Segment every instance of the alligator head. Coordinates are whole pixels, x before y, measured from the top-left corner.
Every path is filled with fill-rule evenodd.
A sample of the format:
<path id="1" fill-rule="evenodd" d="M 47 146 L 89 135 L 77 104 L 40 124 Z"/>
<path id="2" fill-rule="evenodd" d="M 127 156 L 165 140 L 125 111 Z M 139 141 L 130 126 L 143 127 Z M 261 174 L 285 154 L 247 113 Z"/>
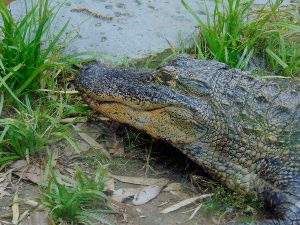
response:
<path id="1" fill-rule="evenodd" d="M 300 102 L 299 85 L 295 84 L 277 81 L 268 82 L 254 78 L 245 72 L 229 68 L 224 64 L 213 61 L 204 61 L 192 60 L 185 56 L 179 56 L 165 66 L 153 71 L 113 68 L 95 64 L 86 68 L 76 82 L 76 86 L 89 106 L 113 120 L 127 124 L 145 132 L 154 137 L 165 141 L 176 147 L 198 164 L 208 173 L 227 187 L 240 192 L 255 191 L 259 196 L 273 212 L 274 218 L 261 223 L 272 223 L 300 224 L 300 162 L 299 158 L 300 146 Z"/>

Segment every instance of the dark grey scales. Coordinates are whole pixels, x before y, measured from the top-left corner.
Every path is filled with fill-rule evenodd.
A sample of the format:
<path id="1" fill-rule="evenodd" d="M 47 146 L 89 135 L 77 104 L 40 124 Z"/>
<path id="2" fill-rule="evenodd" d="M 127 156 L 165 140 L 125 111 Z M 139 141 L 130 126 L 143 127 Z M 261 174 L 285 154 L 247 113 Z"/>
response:
<path id="1" fill-rule="evenodd" d="M 224 64 L 213 61 L 200 61 L 190 59 L 186 56 L 179 56 L 165 66 L 155 71 L 110 68 L 102 65 L 92 65 L 85 69 L 76 82 L 77 87 L 85 100 L 93 109 L 116 121 L 130 125 L 147 133 L 154 137 L 165 141 L 176 147 L 199 165 L 213 177 L 229 188 L 239 192 L 255 191 L 272 212 L 273 217 L 263 221 L 257 221 L 256 224 L 278 224 L 295 225 L 300 224 L 300 95 L 300 85 L 291 80 L 262 80 L 240 70 L 230 69 Z"/>

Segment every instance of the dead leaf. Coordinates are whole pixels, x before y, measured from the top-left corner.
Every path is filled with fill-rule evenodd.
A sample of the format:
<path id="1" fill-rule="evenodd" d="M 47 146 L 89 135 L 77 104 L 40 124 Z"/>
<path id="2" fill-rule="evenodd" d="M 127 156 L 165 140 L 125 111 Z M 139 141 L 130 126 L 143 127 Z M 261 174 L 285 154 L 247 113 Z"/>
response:
<path id="1" fill-rule="evenodd" d="M 45 211 L 37 211 L 35 212 L 34 212 L 21 222 L 20 225 L 49 225 L 51 224 L 48 218 L 48 213 Z"/>
<path id="2" fill-rule="evenodd" d="M 201 200 L 211 196 L 213 194 L 205 194 L 200 196 L 199 196 L 186 199 L 175 204 L 171 206 L 166 208 L 159 213 L 161 213 L 165 214 L 166 213 L 172 212 L 177 210 L 194 202 L 198 200 Z"/>
<path id="3" fill-rule="evenodd" d="M 58 175 L 56 178 L 58 183 L 62 185 L 64 185 L 68 187 L 73 187 L 73 184 L 70 183 L 65 181 L 66 180 L 62 179 L 62 177 Z M 58 172 L 57 174 L 59 174 Z"/>
<path id="4" fill-rule="evenodd" d="M 29 215 L 30 211 L 31 210 L 27 210 L 23 212 L 19 217 L 19 221 L 21 221 L 27 217 Z M 20 223 L 19 222 L 19 224 L 20 224 Z"/>
<path id="5" fill-rule="evenodd" d="M 169 200 L 162 202 L 161 204 L 156 207 L 161 207 L 169 203 Z"/>
<path id="6" fill-rule="evenodd" d="M 79 92 L 74 90 L 69 90 L 63 91 L 65 90 L 57 91 L 49 89 L 38 89 L 39 91 L 48 92 L 58 93 L 69 94 L 76 94 Z"/>
<path id="7" fill-rule="evenodd" d="M 25 200 L 22 202 L 27 205 L 31 206 L 37 210 L 41 210 L 45 211 L 47 207 L 44 205 L 33 200 L 29 199 Z"/>
<path id="8" fill-rule="evenodd" d="M 109 145 L 110 150 L 109 152 L 111 155 L 120 156 L 124 155 L 124 138 L 118 138 L 114 135 L 115 137 Z"/>
<path id="9" fill-rule="evenodd" d="M 202 204 L 199 205 L 199 206 L 195 208 L 195 209 L 191 215 L 188 219 L 188 220 L 192 220 L 197 213 L 200 209 L 202 206 Z"/>
<path id="10" fill-rule="evenodd" d="M 104 121 L 108 121 L 111 120 L 107 117 L 99 117 L 100 120 Z"/>
<path id="11" fill-rule="evenodd" d="M 11 175 L 12 170 L 8 170 L 8 171 L 4 173 L 0 173 L 0 199 L 4 197 L 5 196 L 9 196 L 10 194 L 9 192 L 5 191 L 7 188 L 7 187 L 9 184 L 8 176 Z"/>
<path id="12" fill-rule="evenodd" d="M 104 191 L 111 191 L 115 189 L 114 180 L 115 179 L 111 178 L 106 182 L 105 186 Z"/>
<path id="13" fill-rule="evenodd" d="M 83 123 L 87 121 L 87 118 L 85 117 L 70 117 L 68 118 L 64 118 L 59 121 L 63 124 L 71 123 L 74 122 Z"/>
<path id="14" fill-rule="evenodd" d="M 9 166 L 13 169 L 11 170 L 19 170 L 19 169 L 24 167 L 28 165 L 28 163 L 24 160 L 18 160 L 16 161 Z"/>
<path id="15" fill-rule="evenodd" d="M 104 145 L 99 144 L 97 141 L 87 134 L 82 132 L 78 125 L 74 126 L 73 124 L 73 128 L 77 131 L 78 131 L 79 136 L 85 141 L 92 147 L 95 149 L 100 151 L 105 155 L 110 158 L 110 156 L 108 152 L 107 152 L 103 146 Z"/>
<path id="16" fill-rule="evenodd" d="M 124 138 L 122 137 L 118 137 L 116 133 L 117 129 L 119 126 L 119 124 L 117 123 L 113 123 L 111 124 L 112 128 L 112 132 L 110 140 L 107 145 L 110 150 L 111 151 L 109 151 L 111 155 L 116 155 L 120 156 L 124 155 Z"/>
<path id="17" fill-rule="evenodd" d="M 153 185 L 163 181 L 167 182 L 169 180 L 162 178 L 158 179 L 152 178 L 139 177 L 121 176 L 110 174 L 110 177 L 115 178 L 115 179 L 125 183 L 128 183 L 140 185 Z"/>
<path id="18" fill-rule="evenodd" d="M 176 196 L 181 199 L 185 199 L 190 197 L 189 196 L 188 194 L 183 192 L 184 191 L 178 191 L 174 190 L 176 191 L 170 191 L 171 194 Z"/>
<path id="19" fill-rule="evenodd" d="M 163 191 L 182 191 L 183 188 L 181 183 L 177 183 L 173 182 L 175 183 L 171 183 L 166 186 Z"/>
<path id="20" fill-rule="evenodd" d="M 76 170 L 75 170 L 71 168 L 65 167 L 64 169 L 68 172 L 71 177 L 74 178 L 76 173 Z"/>
<path id="21" fill-rule="evenodd" d="M 30 164 L 29 164 L 24 160 L 19 160 L 10 165 L 10 167 L 13 171 L 13 173 L 22 179 L 24 179 L 32 181 L 33 183 L 37 183 L 41 181 L 42 181 L 42 171 L 38 165 Z"/>
<path id="22" fill-rule="evenodd" d="M 86 141 L 80 139 L 76 141 L 76 144 L 80 150 L 81 153 L 84 153 L 89 151 L 91 147 Z M 69 157 L 75 156 L 77 157 L 78 155 L 79 154 L 75 152 L 73 147 L 69 145 L 66 145 L 64 149 L 63 154 Z"/>
<path id="23" fill-rule="evenodd" d="M 39 203 L 33 200 L 29 199 L 27 200 L 25 200 L 24 203 L 30 206 L 35 207 L 39 205 Z"/>
<path id="24" fill-rule="evenodd" d="M 20 213 L 19 210 L 19 202 L 18 193 L 16 193 L 13 199 L 12 212 L 12 224 L 14 224 L 14 225 L 18 224 L 19 220 Z"/>
<path id="25" fill-rule="evenodd" d="M 133 196 L 137 193 L 139 189 L 137 188 L 121 188 L 113 192 L 113 194 L 111 198 L 116 201 L 118 202 L 122 202 L 126 199 Z"/>
<path id="26" fill-rule="evenodd" d="M 7 187 L 9 184 L 9 182 L 5 181 L 3 182 L 1 182 L 0 185 L 0 199 L 4 197 L 4 196 L 8 196 L 11 194 L 9 192 L 5 191 Z"/>
<path id="27" fill-rule="evenodd" d="M 147 186 L 140 188 L 138 192 L 134 195 L 134 198 L 132 202 L 135 205 L 141 205 L 146 203 L 158 196 L 162 189 L 168 182 L 168 181 L 164 180 L 166 181 L 161 181 L 153 185 Z"/>
<path id="28" fill-rule="evenodd" d="M 116 201 L 112 199 L 109 202 L 109 207 L 113 210 L 117 212 L 121 213 L 125 212 L 131 216 L 129 217 L 137 217 L 139 216 L 137 212 L 133 206 Z"/>
<path id="29" fill-rule="evenodd" d="M 127 223 L 128 221 L 128 214 L 126 213 L 124 213 L 122 214 L 123 218 L 122 222 L 123 222 Z"/>

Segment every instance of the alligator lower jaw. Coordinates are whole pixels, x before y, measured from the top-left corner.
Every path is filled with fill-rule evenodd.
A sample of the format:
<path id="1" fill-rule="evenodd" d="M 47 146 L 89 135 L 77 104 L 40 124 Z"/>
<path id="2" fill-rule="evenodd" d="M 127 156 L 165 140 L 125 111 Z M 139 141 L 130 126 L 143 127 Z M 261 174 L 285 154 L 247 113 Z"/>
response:
<path id="1" fill-rule="evenodd" d="M 180 143 L 192 143 L 197 139 L 199 135 L 190 132 L 190 125 L 188 122 L 187 124 L 183 123 L 179 126 L 168 113 L 168 111 L 181 110 L 173 106 L 168 106 L 168 105 L 159 107 L 155 106 L 151 108 L 147 107 L 146 109 L 141 108 L 135 108 L 123 103 L 111 101 L 100 101 L 96 100 L 85 94 L 83 94 L 83 98 L 88 105 L 94 110 L 109 118 L 114 121 L 129 125 L 148 134 L 154 138 L 163 140 L 175 146 Z"/>

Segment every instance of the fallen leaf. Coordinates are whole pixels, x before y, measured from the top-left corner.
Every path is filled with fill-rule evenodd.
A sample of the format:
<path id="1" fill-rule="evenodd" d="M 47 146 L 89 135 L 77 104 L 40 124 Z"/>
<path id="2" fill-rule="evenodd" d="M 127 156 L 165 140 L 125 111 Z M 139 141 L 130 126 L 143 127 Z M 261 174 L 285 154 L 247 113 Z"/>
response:
<path id="1" fill-rule="evenodd" d="M 108 204 L 111 209 L 119 213 L 123 213 L 125 212 L 131 216 L 129 217 L 137 217 L 139 216 L 137 212 L 133 206 L 128 204 L 126 204 L 116 201 L 112 199 L 111 199 Z"/>
<path id="2" fill-rule="evenodd" d="M 202 206 L 202 204 L 198 205 L 192 214 L 188 219 L 188 220 L 192 220 Z"/>
<path id="3" fill-rule="evenodd" d="M 115 189 L 114 180 L 115 179 L 111 178 L 106 182 L 105 186 L 104 191 L 110 191 Z"/>
<path id="4" fill-rule="evenodd" d="M 111 155 L 116 155 L 120 156 L 124 155 L 124 139 L 123 137 L 119 137 L 116 132 L 117 132 L 118 126 L 119 128 L 119 123 L 115 122 L 113 122 L 109 125 L 111 125 L 111 137 L 107 145 L 110 150 L 111 151 L 109 151 Z"/>
<path id="5" fill-rule="evenodd" d="M 8 192 L 4 190 L 6 190 L 8 185 L 9 185 L 8 175 L 11 175 L 12 170 L 8 170 L 8 171 L 4 173 L 0 173 L 0 199 L 4 197 L 4 196 L 8 196 L 11 194 Z"/>
<path id="6" fill-rule="evenodd" d="M 16 193 L 13 199 L 12 212 L 12 224 L 14 224 L 14 225 L 18 224 L 19 220 L 20 213 L 19 210 L 19 202 L 18 193 Z"/>
<path id="7" fill-rule="evenodd" d="M 133 196 L 137 193 L 139 189 L 137 188 L 121 188 L 113 192 L 113 194 L 111 198 L 116 201 L 118 202 L 122 202 L 126 199 Z"/>
<path id="8" fill-rule="evenodd" d="M 122 222 L 123 222 L 127 223 L 128 221 L 128 214 L 124 213 L 122 214 L 123 218 Z"/>
<path id="9" fill-rule="evenodd" d="M 120 156 L 124 155 L 124 139 L 122 138 L 120 138 L 115 135 L 113 135 L 113 137 L 110 143 L 109 142 L 109 147 L 110 151 L 109 152 L 111 155 Z"/>
<path id="10" fill-rule="evenodd" d="M 140 213 L 143 211 L 139 208 L 136 208 L 136 210 L 139 214 Z"/>
<path id="11" fill-rule="evenodd" d="M 42 171 L 38 165 L 30 164 L 29 164 L 24 160 L 19 160 L 10 165 L 10 167 L 13 171 L 11 172 L 16 175 L 22 179 L 29 180 L 33 182 L 33 183 L 37 183 L 41 181 L 42 179 Z"/>
<path id="12" fill-rule="evenodd" d="M 175 183 L 171 183 L 166 186 L 163 191 L 180 191 L 184 188 L 182 188 L 182 184 L 181 183 L 177 183 L 173 182 Z"/>
<path id="13" fill-rule="evenodd" d="M 87 118 L 85 117 L 70 117 L 68 118 L 64 118 L 59 121 L 63 124 L 71 123 L 74 122 L 83 123 L 87 121 Z"/>
<path id="14" fill-rule="evenodd" d="M 198 200 L 201 200 L 209 197 L 213 194 L 205 194 L 200 196 L 199 196 L 186 199 L 175 204 L 171 206 L 166 208 L 159 213 L 161 213 L 165 214 L 166 213 L 172 212 L 177 210 L 194 202 Z"/>
<path id="15" fill-rule="evenodd" d="M 88 134 L 84 133 L 83 132 L 79 127 L 78 125 L 74 126 L 73 124 L 73 128 L 77 131 L 78 131 L 79 136 L 85 141 L 92 147 L 95 149 L 100 151 L 105 155 L 110 158 L 110 156 L 108 152 L 107 152 L 103 146 L 103 145 L 100 144 L 94 139 L 90 136 Z"/>
<path id="16" fill-rule="evenodd" d="M 76 170 L 75 170 L 71 168 L 65 167 L 64 169 L 68 172 L 71 177 L 74 178 L 76 173 Z"/>
<path id="17" fill-rule="evenodd" d="M 0 199 L 4 197 L 4 196 L 8 196 L 11 194 L 9 192 L 5 191 L 7 187 L 9 184 L 9 182 L 3 181 L 5 182 L 1 182 L 0 185 Z"/>
<path id="18" fill-rule="evenodd" d="M 27 217 L 29 215 L 30 211 L 31 210 L 27 210 L 23 212 L 19 217 L 19 221 L 21 221 Z M 19 224 L 20 224 L 20 223 L 19 222 Z"/>
<path id="19" fill-rule="evenodd" d="M 80 139 L 76 141 L 76 145 L 79 147 L 77 148 L 81 150 L 79 151 L 84 154 L 89 151 L 91 147 L 86 141 Z M 63 154 L 69 157 L 76 156 L 78 156 L 78 153 L 75 152 L 73 147 L 69 145 L 67 145 L 64 149 Z"/>
<path id="20" fill-rule="evenodd" d="M 111 120 L 107 117 L 99 117 L 100 120 L 104 121 L 108 121 Z"/>
<path id="21" fill-rule="evenodd" d="M 47 207 L 44 205 L 33 200 L 29 199 L 25 200 L 22 202 L 27 205 L 31 206 L 37 210 L 41 210 L 45 211 Z"/>
<path id="22" fill-rule="evenodd" d="M 140 188 L 138 192 L 134 195 L 134 198 L 132 202 L 135 205 L 141 205 L 146 203 L 158 196 L 162 189 L 168 182 L 168 181 L 164 180 L 166 181 L 161 181 L 153 185 L 147 186 Z"/>
<path id="23" fill-rule="evenodd" d="M 153 185 L 163 181 L 167 182 L 169 180 L 162 178 L 158 179 L 152 178 L 139 177 L 121 176 L 110 174 L 110 177 L 115 178 L 115 179 L 125 183 L 128 183 L 140 185 Z"/>
<path id="24" fill-rule="evenodd" d="M 39 203 L 33 200 L 29 199 L 25 200 L 24 199 L 24 203 L 30 206 L 35 207 L 39 205 Z"/>
<path id="25" fill-rule="evenodd" d="M 34 212 L 30 215 L 25 218 L 20 224 L 21 225 L 49 225 L 51 224 L 48 218 L 48 213 L 45 211 L 37 211 L 35 212 Z"/>
<path id="26" fill-rule="evenodd" d="M 63 91 L 65 90 L 57 91 L 49 89 L 38 89 L 38 91 L 49 92 L 57 93 L 70 94 L 76 94 L 79 92 L 74 90 L 69 90 Z"/>
<path id="27" fill-rule="evenodd" d="M 169 200 L 168 200 L 164 202 L 163 202 L 159 205 L 156 207 L 161 207 L 169 203 Z"/>
<path id="28" fill-rule="evenodd" d="M 28 165 L 28 163 L 24 160 L 18 160 L 16 161 L 9 166 L 14 170 L 19 170 L 19 169 L 24 167 Z"/>
<path id="29" fill-rule="evenodd" d="M 63 181 L 65 180 L 61 178 L 63 177 L 57 176 L 56 179 L 59 184 L 64 185 L 68 187 L 73 187 L 73 184 L 70 183 L 66 181 Z"/>
<path id="30" fill-rule="evenodd" d="M 171 194 L 176 196 L 181 199 L 185 199 L 190 197 L 189 196 L 188 194 L 183 192 L 184 191 L 179 191 L 173 190 L 175 191 L 170 191 Z"/>

